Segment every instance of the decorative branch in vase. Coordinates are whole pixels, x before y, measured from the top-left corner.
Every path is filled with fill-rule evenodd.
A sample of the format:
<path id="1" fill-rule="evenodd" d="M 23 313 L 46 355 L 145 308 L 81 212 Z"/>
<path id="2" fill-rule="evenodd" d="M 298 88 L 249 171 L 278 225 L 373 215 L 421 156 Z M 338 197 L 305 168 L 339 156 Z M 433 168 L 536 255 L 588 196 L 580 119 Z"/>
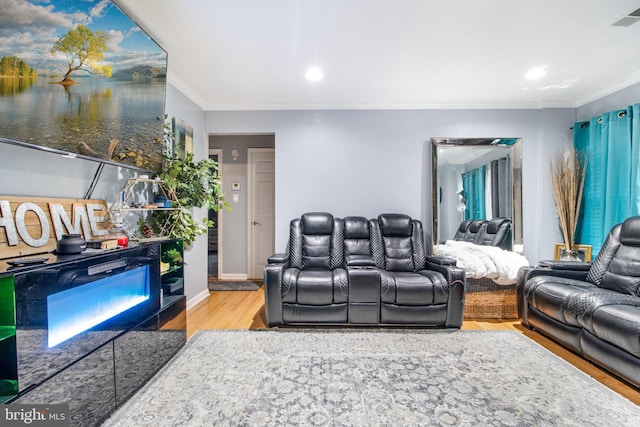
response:
<path id="1" fill-rule="evenodd" d="M 558 150 L 558 152 L 550 158 L 550 174 L 554 199 L 559 220 L 563 235 L 565 251 L 565 259 L 570 259 L 579 260 L 575 254 L 573 247 L 575 243 L 575 233 L 581 206 L 584 183 L 586 172 L 586 157 L 577 151 L 573 147 Z"/>

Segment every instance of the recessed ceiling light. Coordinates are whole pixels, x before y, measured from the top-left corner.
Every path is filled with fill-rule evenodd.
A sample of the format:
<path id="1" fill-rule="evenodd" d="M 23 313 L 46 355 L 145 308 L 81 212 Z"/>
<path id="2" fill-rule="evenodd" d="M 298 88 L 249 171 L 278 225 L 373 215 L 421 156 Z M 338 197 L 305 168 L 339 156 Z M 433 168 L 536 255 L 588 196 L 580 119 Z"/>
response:
<path id="1" fill-rule="evenodd" d="M 536 80 L 541 78 L 545 76 L 546 74 L 546 67 L 537 67 L 528 71 L 525 77 L 528 80 Z"/>
<path id="2" fill-rule="evenodd" d="M 306 71 L 305 76 L 306 79 L 312 81 L 317 81 L 322 80 L 323 76 L 323 74 L 321 70 L 317 67 L 311 67 Z"/>

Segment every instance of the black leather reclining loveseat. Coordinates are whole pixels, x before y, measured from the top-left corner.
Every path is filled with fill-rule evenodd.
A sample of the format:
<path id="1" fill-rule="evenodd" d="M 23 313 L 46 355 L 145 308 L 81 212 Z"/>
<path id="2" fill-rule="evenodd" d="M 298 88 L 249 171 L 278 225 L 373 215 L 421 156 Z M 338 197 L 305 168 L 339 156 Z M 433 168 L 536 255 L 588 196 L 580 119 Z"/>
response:
<path id="1" fill-rule="evenodd" d="M 488 220 L 484 219 L 468 220 L 462 221 L 452 240 L 460 241 L 464 241 L 480 245 L 493 246 L 508 250 L 512 250 L 512 222 L 510 218 L 499 217 Z"/>
<path id="2" fill-rule="evenodd" d="M 519 272 L 517 287 L 519 316 L 523 325 L 536 330 L 625 379 L 640 388 L 640 217 L 632 217 L 612 229 L 593 263 L 567 262 L 542 262 L 540 267 L 523 267 Z"/>
<path id="3" fill-rule="evenodd" d="M 405 325 L 456 328 L 462 326 L 465 281 L 464 270 L 455 267 L 455 261 L 449 258 L 426 255 L 421 222 L 401 214 L 384 214 L 373 220 L 361 217 L 334 218 L 330 213 L 309 213 L 291 221 L 288 252 L 271 256 L 265 269 L 265 293 L 267 322 L 269 326 L 294 325 Z"/>

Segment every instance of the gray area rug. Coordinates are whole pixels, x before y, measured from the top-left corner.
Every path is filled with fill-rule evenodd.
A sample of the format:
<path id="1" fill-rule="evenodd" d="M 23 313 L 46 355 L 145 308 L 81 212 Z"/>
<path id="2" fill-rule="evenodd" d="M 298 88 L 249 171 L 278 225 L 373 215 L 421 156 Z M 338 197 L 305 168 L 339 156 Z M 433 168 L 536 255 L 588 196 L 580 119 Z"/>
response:
<path id="1" fill-rule="evenodd" d="M 208 281 L 208 289 L 211 291 L 227 291 L 231 290 L 244 291 L 255 291 L 260 288 L 261 284 L 255 282 L 247 281 Z"/>
<path id="2" fill-rule="evenodd" d="M 516 331 L 333 330 L 198 331 L 180 353 L 140 391 L 107 420 L 105 426 L 298 426 L 309 425 L 338 426 L 606 426 L 640 426 L 640 408 Z"/>

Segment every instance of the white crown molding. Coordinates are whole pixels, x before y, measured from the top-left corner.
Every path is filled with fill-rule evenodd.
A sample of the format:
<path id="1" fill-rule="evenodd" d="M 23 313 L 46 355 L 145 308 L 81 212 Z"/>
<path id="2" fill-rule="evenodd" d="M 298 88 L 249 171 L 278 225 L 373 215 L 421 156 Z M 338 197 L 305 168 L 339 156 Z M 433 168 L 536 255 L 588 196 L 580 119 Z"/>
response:
<path id="1" fill-rule="evenodd" d="M 207 103 L 185 83 L 169 71 L 166 80 L 204 111 L 277 111 L 300 110 L 449 110 L 472 109 L 534 109 L 557 108 L 576 108 L 597 100 L 634 85 L 640 83 L 640 71 L 629 78 L 615 83 L 605 89 L 575 100 L 548 100 L 524 102 L 443 102 L 409 103 L 313 103 L 306 104 L 294 103 L 261 103 L 257 104 L 225 103 Z"/>
<path id="2" fill-rule="evenodd" d="M 189 85 L 185 84 L 182 80 L 169 71 L 167 73 L 167 82 L 173 86 L 193 102 L 201 109 L 204 111 L 207 111 L 206 104 L 199 95 L 190 89 Z"/>
<path id="3" fill-rule="evenodd" d="M 580 99 L 576 101 L 576 107 L 580 107 L 591 102 L 596 101 L 604 97 L 634 85 L 640 83 L 640 71 L 633 74 L 628 78 L 617 82 L 609 86 L 605 89 L 596 92 L 590 95 Z"/>
<path id="4" fill-rule="evenodd" d="M 308 104 L 287 103 L 277 104 L 270 103 L 260 104 L 208 104 L 204 111 L 265 111 L 288 110 L 422 110 L 499 109 L 532 109 L 555 108 L 574 108 L 575 104 L 571 101 L 543 101 L 541 102 L 456 102 L 434 103 L 326 103 L 316 104 L 312 103 Z"/>

